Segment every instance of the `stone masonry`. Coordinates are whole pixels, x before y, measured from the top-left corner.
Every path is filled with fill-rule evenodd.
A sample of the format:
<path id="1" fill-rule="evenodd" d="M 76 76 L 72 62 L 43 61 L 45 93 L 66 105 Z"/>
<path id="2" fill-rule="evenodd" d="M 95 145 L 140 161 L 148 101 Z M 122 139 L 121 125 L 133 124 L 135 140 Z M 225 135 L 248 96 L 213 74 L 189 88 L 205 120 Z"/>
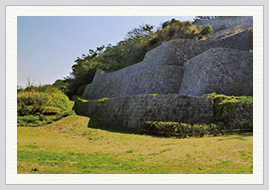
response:
<path id="1" fill-rule="evenodd" d="M 231 16 L 229 17 L 224 17 L 215 19 L 205 20 L 198 20 L 194 21 L 194 24 L 199 25 L 204 25 L 208 23 L 213 29 L 214 30 L 218 30 L 226 28 L 233 28 L 240 25 L 243 28 L 248 28 L 253 26 L 253 17 L 251 16 Z"/>
<path id="2" fill-rule="evenodd" d="M 187 39 L 179 39 L 170 41 L 146 53 L 144 60 L 141 62 L 114 72 L 106 72 L 99 70 L 97 71 L 91 84 L 87 85 L 84 91 L 83 96 L 88 99 L 97 99 L 105 97 L 122 97 L 143 94 L 175 94 L 181 91 L 185 91 L 182 88 L 181 83 L 184 76 L 184 65 L 187 61 L 200 55 L 210 49 L 219 47 L 230 48 L 231 51 L 238 52 L 237 50 L 247 51 L 247 44 L 248 30 L 239 32 L 215 41 L 211 40 L 203 41 Z M 228 67 L 239 62 L 246 61 L 240 59 L 243 57 L 239 55 L 238 56 L 234 55 L 232 59 L 228 59 L 233 63 L 224 65 Z M 248 95 L 250 93 L 244 94 L 245 90 L 242 91 L 235 94 Z M 224 53 L 218 53 L 223 56 L 227 50 L 219 49 L 219 52 L 224 50 Z M 199 70 L 195 69 L 197 73 L 191 72 L 194 74 L 200 75 Z M 225 94 L 233 94 L 233 91 L 226 91 Z M 248 60 L 252 61 L 251 53 Z M 228 83 L 220 85 L 230 85 Z M 245 77 L 240 75 L 238 78 Z M 189 88 L 194 88 L 194 86 L 190 86 Z M 218 59 L 222 59 L 220 55 Z M 249 70 L 250 74 L 253 71 Z M 249 61 L 248 64 L 252 64 Z M 225 68 L 229 70 L 231 68 Z"/>
<path id="3" fill-rule="evenodd" d="M 140 128 L 144 121 L 169 121 L 191 123 L 211 123 L 213 120 L 213 106 L 211 99 L 200 97 L 179 95 L 177 94 L 172 94 L 168 95 L 140 95 L 125 97 L 121 97 L 108 99 L 103 102 L 98 102 L 98 100 L 90 100 L 87 102 L 76 102 L 75 109 L 78 114 L 87 116 L 92 117 L 99 118 L 103 126 L 115 128 L 136 129 Z"/>
<path id="4" fill-rule="evenodd" d="M 241 95 L 248 95 L 248 96 L 253 94 L 253 54 L 249 52 L 239 50 L 224 48 L 213 48 L 191 59 L 185 63 L 185 70 L 182 84 L 179 92 L 180 94 L 193 95 L 199 96 L 205 94 L 216 92 L 219 94 L 234 95 L 240 96 Z"/>
<path id="5" fill-rule="evenodd" d="M 100 119 L 103 125 L 107 127 L 131 129 L 139 129 L 144 121 L 169 121 L 191 123 L 209 123 L 214 120 L 213 105 L 211 99 L 199 97 L 203 94 L 215 92 L 219 94 L 234 95 L 253 95 L 253 53 L 249 52 L 247 47 L 248 43 L 248 27 L 252 27 L 253 23 L 253 17 L 233 17 L 229 18 L 225 17 L 216 20 L 196 21 L 199 26 L 208 23 L 216 30 L 224 28 L 234 27 L 241 24 L 244 30 L 239 30 L 233 34 L 224 37 L 203 41 L 187 39 L 179 39 L 169 41 L 146 53 L 143 61 L 136 64 L 114 72 L 105 72 L 101 70 L 97 71 L 91 84 L 87 85 L 83 93 L 83 97 L 90 100 L 86 102 L 79 101 L 75 103 L 75 111 L 79 114 L 91 117 L 96 117 Z M 109 98 L 103 102 L 96 100 L 104 97 Z"/>

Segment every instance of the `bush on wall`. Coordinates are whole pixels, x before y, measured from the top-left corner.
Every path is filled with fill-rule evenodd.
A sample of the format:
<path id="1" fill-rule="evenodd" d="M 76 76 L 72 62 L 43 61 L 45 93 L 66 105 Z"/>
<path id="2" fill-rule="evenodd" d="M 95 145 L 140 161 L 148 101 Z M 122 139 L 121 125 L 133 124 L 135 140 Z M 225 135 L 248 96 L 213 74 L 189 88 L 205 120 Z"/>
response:
<path id="1" fill-rule="evenodd" d="M 221 132 L 215 124 L 192 124 L 173 122 L 167 122 L 151 121 L 148 121 L 144 122 L 143 127 L 146 131 L 148 133 L 155 135 L 167 137 L 172 137 L 172 136 L 180 138 L 191 137 L 202 137 L 206 135 L 211 135 L 215 136 L 220 134 Z"/>
<path id="2" fill-rule="evenodd" d="M 213 98 L 212 99 L 213 103 L 214 115 L 214 119 L 216 123 L 218 123 L 220 129 L 223 130 L 233 131 L 234 130 L 249 131 L 253 131 L 253 97 L 251 96 L 228 96 L 221 94 L 212 93 L 212 94 L 203 95 L 203 97 Z"/>

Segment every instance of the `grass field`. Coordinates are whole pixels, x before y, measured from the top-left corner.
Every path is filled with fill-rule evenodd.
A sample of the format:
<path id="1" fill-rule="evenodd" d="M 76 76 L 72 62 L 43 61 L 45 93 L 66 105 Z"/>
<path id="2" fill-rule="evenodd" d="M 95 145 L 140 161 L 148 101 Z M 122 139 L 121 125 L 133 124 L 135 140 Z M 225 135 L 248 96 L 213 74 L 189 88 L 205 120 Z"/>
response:
<path id="1" fill-rule="evenodd" d="M 193 138 L 179 139 L 154 137 L 146 135 L 134 134 L 95 128 L 88 128 L 89 118 L 75 115 L 71 115 L 54 123 L 40 127 L 18 127 L 18 154 L 17 158 L 18 162 L 17 168 L 19 174 L 25 173 L 48 174 L 60 173 L 65 174 L 69 173 L 76 174 L 121 174 L 125 173 L 154 174 L 196 174 L 205 173 L 209 174 L 216 173 L 253 173 L 253 137 L 251 133 L 213 137 Z"/>

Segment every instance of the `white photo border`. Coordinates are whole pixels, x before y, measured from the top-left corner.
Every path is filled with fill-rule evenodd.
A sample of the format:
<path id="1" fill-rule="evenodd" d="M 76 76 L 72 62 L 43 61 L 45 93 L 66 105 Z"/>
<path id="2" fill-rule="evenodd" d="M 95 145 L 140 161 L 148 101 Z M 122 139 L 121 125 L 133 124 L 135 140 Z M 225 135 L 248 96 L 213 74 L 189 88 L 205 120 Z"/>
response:
<path id="1" fill-rule="evenodd" d="M 263 184 L 263 51 L 263 6 L 6 6 L 6 184 Z M 253 174 L 17 174 L 17 77 L 17 16 L 195 16 L 197 15 L 232 16 L 253 16 L 253 50 L 254 57 L 253 60 L 253 96 L 254 100 L 253 111 Z"/>

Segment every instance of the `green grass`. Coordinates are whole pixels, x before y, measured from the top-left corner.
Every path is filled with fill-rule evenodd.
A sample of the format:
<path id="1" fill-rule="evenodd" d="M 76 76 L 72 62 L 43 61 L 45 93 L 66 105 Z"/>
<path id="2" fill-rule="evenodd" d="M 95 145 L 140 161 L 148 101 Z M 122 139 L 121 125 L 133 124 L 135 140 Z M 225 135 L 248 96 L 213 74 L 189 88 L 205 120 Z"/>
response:
<path id="1" fill-rule="evenodd" d="M 40 127 L 18 127 L 18 152 L 17 159 L 18 163 L 17 168 L 19 174 L 25 173 L 44 174 L 88 174 L 135 174 L 198 174 L 202 173 L 215 174 L 220 173 L 224 174 L 237 173 L 253 174 L 253 137 L 251 133 L 213 137 L 193 138 L 180 139 L 172 138 L 162 138 L 145 135 L 128 133 L 129 132 L 122 133 L 115 131 L 95 128 L 88 128 L 89 118 L 75 115 L 71 115 L 51 124 Z"/>
<path id="2" fill-rule="evenodd" d="M 76 96 L 72 96 L 72 101 L 76 102 L 74 101 L 80 101 L 85 103 L 89 101 L 90 100 L 85 99 L 81 96 L 75 95 Z"/>

